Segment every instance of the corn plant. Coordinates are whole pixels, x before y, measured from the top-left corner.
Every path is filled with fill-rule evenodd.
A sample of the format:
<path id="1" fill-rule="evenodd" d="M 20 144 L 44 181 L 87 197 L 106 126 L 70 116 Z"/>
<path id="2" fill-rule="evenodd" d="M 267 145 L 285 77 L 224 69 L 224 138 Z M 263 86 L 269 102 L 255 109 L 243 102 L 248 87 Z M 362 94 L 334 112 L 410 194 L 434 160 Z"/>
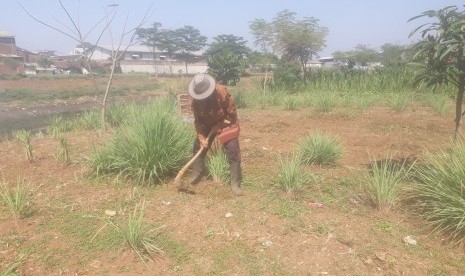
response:
<path id="1" fill-rule="evenodd" d="M 405 162 L 396 162 L 389 154 L 387 158 L 378 162 L 372 162 L 370 172 L 365 173 L 362 177 L 362 188 L 366 195 L 369 202 L 376 208 L 381 211 L 386 212 L 396 205 L 400 199 L 400 195 L 411 174 L 413 164 L 408 164 Z"/>
<path id="2" fill-rule="evenodd" d="M 342 146 L 340 142 L 337 138 L 321 133 L 315 133 L 307 136 L 300 141 L 298 145 L 298 152 L 301 162 L 305 164 L 333 165 L 341 158 L 342 154 Z"/>
<path id="3" fill-rule="evenodd" d="M 415 201 L 415 206 L 419 213 L 429 224 L 435 233 L 445 235 L 452 244 L 465 243 L 465 144 L 459 141 L 452 146 L 450 150 L 442 150 L 426 153 L 425 165 L 418 165 L 416 170 L 418 181 L 414 187 L 412 192 L 412 196 Z"/>
<path id="4" fill-rule="evenodd" d="M 278 159 L 278 176 L 276 180 L 279 185 L 280 189 L 284 191 L 289 194 L 293 193 L 302 188 L 303 186 L 311 181 L 311 177 L 306 172 L 302 170 L 301 165 L 301 161 L 299 156 L 293 155 L 291 156 L 280 156 Z"/>
<path id="5" fill-rule="evenodd" d="M 16 139 L 23 143 L 25 148 L 24 147 L 26 155 L 27 159 L 28 160 L 32 160 L 33 156 L 32 148 L 31 143 L 32 137 L 30 131 L 22 130 L 20 130 L 15 133 Z"/>
<path id="6" fill-rule="evenodd" d="M 223 150 L 219 150 L 213 154 L 209 155 L 207 166 L 209 174 L 213 179 L 215 181 L 224 183 L 228 183 L 230 178 L 230 169 L 227 157 Z"/>
<path id="7" fill-rule="evenodd" d="M 17 219 L 28 217 L 31 213 L 30 203 L 29 184 L 25 183 L 24 179 L 18 178 L 15 189 L 10 188 L 6 182 L 2 180 L 1 187 L 1 191 L 0 195 L 3 203 L 14 217 Z"/>

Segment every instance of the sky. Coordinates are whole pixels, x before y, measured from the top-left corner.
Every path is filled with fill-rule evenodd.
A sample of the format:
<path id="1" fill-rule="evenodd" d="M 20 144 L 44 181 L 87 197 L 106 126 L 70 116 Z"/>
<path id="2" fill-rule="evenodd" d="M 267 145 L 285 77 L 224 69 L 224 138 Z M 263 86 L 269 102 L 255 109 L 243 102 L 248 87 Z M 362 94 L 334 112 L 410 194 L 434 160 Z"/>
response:
<path id="1" fill-rule="evenodd" d="M 211 41 L 213 37 L 223 34 L 230 34 L 241 37 L 248 41 L 248 46 L 254 49 L 252 36 L 248 24 L 255 19 L 264 19 L 270 23 L 277 13 L 286 9 L 296 13 L 296 18 L 313 17 L 319 20 L 320 25 L 328 28 L 329 32 L 326 38 L 326 45 L 318 55 L 328 56 L 337 51 L 347 51 L 354 50 L 356 45 L 362 44 L 375 49 L 387 43 L 402 45 L 407 45 L 418 40 L 418 37 L 409 38 L 409 33 L 422 23 L 429 22 L 422 19 L 411 22 L 406 22 L 411 18 L 427 10 L 435 10 L 452 5 L 460 6 L 463 11 L 463 1 L 457 0 L 289 0 L 197 0 L 165 0 L 161 1 L 145 0 L 61 0 L 71 16 L 77 23 L 82 33 L 90 33 L 88 42 L 95 43 L 98 32 L 104 28 L 101 24 L 91 32 L 93 26 L 116 4 L 116 17 L 110 27 L 114 38 L 113 44 L 108 31 L 102 38 L 101 45 L 117 45 L 125 26 L 127 31 L 139 25 L 147 13 L 147 19 L 142 27 L 148 28 L 155 22 L 160 22 L 163 28 L 174 29 L 189 25 L 196 28 Z M 57 0 L 2 0 L 0 12 L 0 31 L 5 31 L 15 36 L 17 46 L 31 51 L 54 50 L 59 54 L 68 54 L 76 46 L 76 42 L 64 35 L 39 23 L 24 11 L 25 9 L 36 18 L 60 29 L 67 31 L 72 25 Z"/>

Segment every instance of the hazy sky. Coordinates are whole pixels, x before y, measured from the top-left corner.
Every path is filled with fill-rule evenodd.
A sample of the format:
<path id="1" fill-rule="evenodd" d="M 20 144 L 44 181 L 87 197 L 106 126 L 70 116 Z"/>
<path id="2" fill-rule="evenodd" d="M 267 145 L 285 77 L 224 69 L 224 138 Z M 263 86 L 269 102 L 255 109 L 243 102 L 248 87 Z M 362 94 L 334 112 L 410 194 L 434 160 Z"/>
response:
<path id="1" fill-rule="evenodd" d="M 127 28 L 136 27 L 145 13 L 151 7 L 148 20 L 144 27 L 149 27 L 154 22 L 160 22 L 166 28 L 177 28 L 187 25 L 193 26 L 210 39 L 221 34 L 231 34 L 242 37 L 249 42 L 249 47 L 254 45 L 248 26 L 250 21 L 261 18 L 270 22 L 278 12 L 287 9 L 297 13 L 297 18 L 314 17 L 320 20 L 320 25 L 329 28 L 326 46 L 321 52 L 322 56 L 329 55 L 338 50 L 344 51 L 353 50 L 357 44 L 364 44 L 377 49 L 385 43 L 406 45 L 415 40 L 408 38 L 409 32 L 424 21 L 417 21 L 407 23 L 408 19 L 430 9 L 436 10 L 451 5 L 463 6 L 463 1 L 455 0 L 312 0 L 200 0 L 196 1 L 188 0 L 177 1 L 173 0 L 154 1 L 150 0 L 62 0 L 73 18 L 78 20 L 82 32 L 86 33 L 104 14 L 109 4 L 117 4 L 117 19 L 112 26 L 112 31 L 115 38 L 119 38 L 127 18 Z M 71 26 L 57 0 L 1 0 L 0 31 L 6 31 L 16 36 L 17 46 L 33 51 L 40 50 L 55 50 L 63 54 L 69 53 L 76 44 L 73 40 L 55 31 L 36 22 L 21 8 L 20 3 L 36 17 L 50 24 L 63 29 Z M 112 44 L 107 34 L 101 44 Z M 94 43 L 96 39 L 91 37 L 88 42 Z"/>

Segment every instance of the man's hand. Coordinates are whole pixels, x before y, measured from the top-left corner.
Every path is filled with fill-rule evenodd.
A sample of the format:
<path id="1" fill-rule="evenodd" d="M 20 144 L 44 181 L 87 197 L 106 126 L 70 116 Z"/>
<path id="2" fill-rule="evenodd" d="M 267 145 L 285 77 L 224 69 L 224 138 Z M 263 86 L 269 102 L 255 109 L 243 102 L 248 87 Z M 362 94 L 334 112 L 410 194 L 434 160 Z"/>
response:
<path id="1" fill-rule="evenodd" d="M 202 135 L 199 135 L 198 138 L 200 145 L 200 147 L 205 148 L 209 147 L 208 146 L 208 141 L 206 137 Z"/>

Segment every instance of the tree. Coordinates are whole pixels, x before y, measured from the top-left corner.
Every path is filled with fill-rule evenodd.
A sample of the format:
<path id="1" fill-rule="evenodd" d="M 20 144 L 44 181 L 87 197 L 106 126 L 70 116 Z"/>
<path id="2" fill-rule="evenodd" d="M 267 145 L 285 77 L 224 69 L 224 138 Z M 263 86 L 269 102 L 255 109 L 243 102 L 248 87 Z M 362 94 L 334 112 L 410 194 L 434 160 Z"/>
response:
<path id="1" fill-rule="evenodd" d="M 57 0 L 70 24 L 70 27 L 63 23 L 63 27 L 57 27 L 41 20 L 35 17 L 25 8 L 21 6 L 26 13 L 34 20 L 39 23 L 64 35 L 73 40 L 83 47 L 83 56 L 90 74 L 90 77 L 94 85 L 96 92 L 100 92 L 92 68 L 92 56 L 96 47 L 105 33 L 108 32 L 112 42 L 112 57 L 111 55 L 112 65 L 110 75 L 101 104 L 101 119 L 102 129 L 106 129 L 106 107 L 108 96 L 111 90 L 113 77 L 115 70 L 119 65 L 119 61 L 122 56 L 128 47 L 135 44 L 136 32 L 144 23 L 151 8 L 149 8 L 137 27 L 127 31 L 126 30 L 127 17 L 125 22 L 123 31 L 120 37 L 119 43 L 116 49 L 113 40 L 113 35 L 110 27 L 116 15 L 116 7 L 119 5 L 108 5 L 109 9 L 105 9 L 105 13 L 103 17 L 94 24 L 88 32 L 83 32 L 80 26 L 79 17 L 76 19 L 72 17 L 68 9 L 63 5 L 62 0 Z M 99 32 L 95 43 L 89 43 L 87 40 L 94 31 L 103 24 L 103 28 Z M 131 36 L 129 42 L 125 49 L 121 49 L 122 42 L 127 36 Z"/>
<path id="2" fill-rule="evenodd" d="M 407 63 L 411 58 L 409 49 L 407 46 L 391 44 L 387 43 L 381 46 L 381 61 L 384 66 L 402 65 Z"/>
<path id="3" fill-rule="evenodd" d="M 343 62 L 347 67 L 352 69 L 356 66 L 362 66 L 364 67 L 371 63 L 380 61 L 380 53 L 374 49 L 371 48 L 366 45 L 360 44 L 356 46 L 354 51 L 348 51 L 342 52 L 340 51 L 333 53 L 335 60 Z"/>
<path id="4" fill-rule="evenodd" d="M 416 79 L 417 83 L 424 83 L 428 86 L 435 87 L 450 84 L 457 88 L 455 123 L 455 139 L 457 139 L 461 131 L 462 119 L 465 113 L 462 112 L 463 99 L 465 87 L 465 12 L 460 10 L 455 6 L 449 6 L 437 11 L 432 10 L 426 11 L 417 16 L 413 17 L 409 21 L 426 17 L 436 20 L 434 22 L 421 25 L 411 32 L 410 36 L 418 32 L 421 32 L 421 40 L 412 47 L 416 52 L 414 58 L 416 62 L 412 63 L 418 67 Z"/>
<path id="5" fill-rule="evenodd" d="M 264 67 L 265 75 L 263 83 L 263 94 L 266 94 L 266 90 L 269 70 L 270 70 L 273 56 L 270 52 L 273 53 L 273 45 L 274 39 L 273 30 L 272 26 L 263 19 L 255 19 L 254 21 L 250 22 L 249 27 L 255 40 L 254 43 L 255 46 L 258 46 L 263 53 L 262 55 L 257 55 L 262 66 Z"/>
<path id="6" fill-rule="evenodd" d="M 44 55 L 40 55 L 37 62 L 39 66 L 43 67 L 44 68 L 48 68 L 52 65 L 52 61 L 49 56 Z"/>
<path id="7" fill-rule="evenodd" d="M 207 37 L 201 35 L 199 30 L 191 26 L 185 26 L 174 31 L 175 41 L 177 45 L 177 49 L 178 53 L 176 55 L 178 59 L 184 61 L 185 64 L 186 74 L 188 74 L 188 70 L 187 65 L 195 60 L 196 56 L 193 52 L 199 51 L 206 46 Z"/>
<path id="8" fill-rule="evenodd" d="M 136 34 L 140 43 L 147 46 L 150 48 L 153 55 L 154 69 L 155 73 L 155 77 L 158 77 L 158 71 L 156 63 L 156 51 L 160 46 L 160 34 L 161 30 L 160 29 L 162 25 L 162 24 L 158 22 L 154 22 L 150 28 L 139 28 L 136 30 Z"/>
<path id="9" fill-rule="evenodd" d="M 241 73 L 245 71 L 245 59 L 250 50 L 246 45 L 246 41 L 242 37 L 238 37 L 233 35 L 220 35 L 212 39 L 213 41 L 205 54 L 208 59 L 209 73 L 217 79 L 221 83 L 227 85 L 234 85 L 239 81 Z"/>
<path id="10" fill-rule="evenodd" d="M 325 46 L 325 38 L 328 33 L 328 29 L 319 25 L 319 20 L 313 17 L 306 17 L 300 21 L 295 18 L 296 13 L 286 10 L 279 12 L 272 22 L 276 37 L 275 46 L 283 55 L 285 57 L 299 61 L 302 68 L 304 82 L 306 82 L 308 77 L 306 66 L 309 59 L 310 59 Z"/>

